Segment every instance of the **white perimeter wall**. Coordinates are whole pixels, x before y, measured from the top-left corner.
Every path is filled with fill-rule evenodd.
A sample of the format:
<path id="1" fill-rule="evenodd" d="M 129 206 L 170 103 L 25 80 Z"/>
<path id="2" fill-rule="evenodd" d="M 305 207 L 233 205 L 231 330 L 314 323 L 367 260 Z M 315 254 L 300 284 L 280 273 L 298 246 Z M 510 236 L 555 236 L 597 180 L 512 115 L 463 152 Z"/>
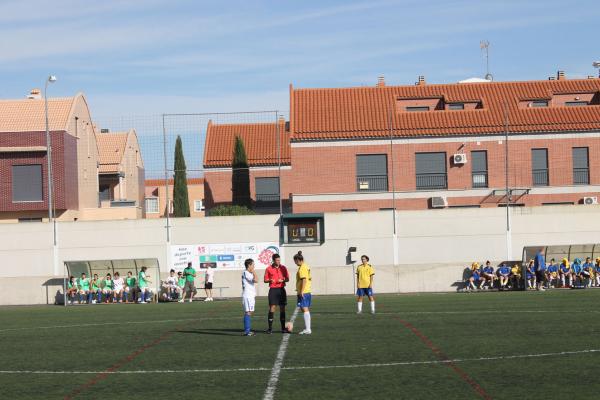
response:
<path id="1" fill-rule="evenodd" d="M 292 256 L 300 248 L 312 269 L 314 294 L 353 293 L 353 267 L 346 265 L 347 249 L 352 246 L 357 247 L 356 259 L 367 253 L 376 269 L 375 292 L 455 291 L 454 283 L 461 278 L 463 268 L 473 260 L 499 262 L 505 260 L 520 260 L 523 246 L 600 243 L 600 206 L 580 206 L 551 206 L 528 208 L 511 208 L 511 233 L 506 233 L 506 208 L 456 209 L 396 212 L 396 236 L 393 235 L 393 215 L 391 211 L 325 214 L 325 243 L 320 246 L 285 246 L 283 252 L 285 263 L 294 271 Z M 170 248 L 166 240 L 166 220 L 152 220 L 65 222 L 58 224 L 58 269 L 54 267 L 51 224 L 43 223 L 28 223 L 0 225 L 0 304 L 40 304 L 53 303 L 57 292 L 62 289 L 63 261 L 113 259 L 158 258 L 163 277 L 169 269 Z M 171 220 L 171 245 L 211 243 L 278 241 L 277 216 L 218 217 Z M 224 296 L 239 296 L 239 271 L 217 271 L 215 286 L 230 287 L 224 291 Z M 260 283 L 258 295 L 266 295 L 266 287 Z"/>

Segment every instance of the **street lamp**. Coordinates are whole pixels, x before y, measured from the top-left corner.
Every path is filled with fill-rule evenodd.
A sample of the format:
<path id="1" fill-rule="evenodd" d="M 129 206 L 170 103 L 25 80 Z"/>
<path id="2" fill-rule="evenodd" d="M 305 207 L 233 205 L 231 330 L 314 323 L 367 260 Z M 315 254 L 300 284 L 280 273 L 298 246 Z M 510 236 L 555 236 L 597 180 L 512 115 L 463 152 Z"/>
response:
<path id="1" fill-rule="evenodd" d="M 53 222 L 54 217 L 53 208 L 53 186 L 52 163 L 51 141 L 49 129 L 48 102 L 47 93 L 49 84 L 56 82 L 57 78 L 53 75 L 49 75 L 45 82 L 44 96 L 45 110 L 45 120 L 46 136 L 47 158 L 47 170 L 48 168 L 47 176 L 48 182 L 47 186 L 48 190 L 48 210 L 49 222 Z M 54 241 L 56 245 L 56 237 L 54 237 Z"/>
<path id="2" fill-rule="evenodd" d="M 595 61 L 591 64 L 594 65 L 592 66 L 599 69 L 599 77 L 600 79 L 600 61 Z"/>

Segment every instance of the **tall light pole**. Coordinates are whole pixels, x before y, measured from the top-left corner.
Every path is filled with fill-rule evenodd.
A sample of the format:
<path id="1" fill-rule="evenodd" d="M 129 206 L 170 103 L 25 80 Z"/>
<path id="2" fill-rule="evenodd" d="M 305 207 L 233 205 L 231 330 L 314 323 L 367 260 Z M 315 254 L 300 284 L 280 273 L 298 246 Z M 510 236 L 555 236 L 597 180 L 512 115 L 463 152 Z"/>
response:
<path id="1" fill-rule="evenodd" d="M 47 92 L 49 83 L 53 83 L 58 79 L 53 75 L 49 75 L 45 82 L 44 96 L 45 114 L 46 141 L 47 153 L 47 176 L 48 184 L 47 182 L 48 198 L 48 214 L 49 222 L 54 222 L 53 201 L 53 185 L 52 162 L 52 158 L 51 141 L 49 129 L 48 102 Z M 54 233 L 54 245 L 56 245 L 56 236 Z"/>

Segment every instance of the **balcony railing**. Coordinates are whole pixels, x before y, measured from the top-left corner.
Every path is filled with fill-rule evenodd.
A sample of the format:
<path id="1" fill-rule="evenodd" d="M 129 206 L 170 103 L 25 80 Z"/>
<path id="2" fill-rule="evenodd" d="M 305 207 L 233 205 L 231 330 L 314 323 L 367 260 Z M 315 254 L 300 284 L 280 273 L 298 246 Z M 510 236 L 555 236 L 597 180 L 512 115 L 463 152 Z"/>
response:
<path id="1" fill-rule="evenodd" d="M 488 186 L 488 177 L 487 172 L 473 172 L 472 175 L 472 187 L 475 188 L 487 188 Z"/>
<path id="2" fill-rule="evenodd" d="M 259 203 L 266 203 L 264 204 L 273 203 L 278 203 L 280 199 L 280 198 L 279 194 L 256 194 L 256 202 Z"/>
<path id="3" fill-rule="evenodd" d="M 587 168 L 577 168 L 573 170 L 573 184 L 578 185 L 585 185 L 589 184 L 589 169 Z"/>
<path id="4" fill-rule="evenodd" d="M 533 170 L 532 173 L 533 182 L 533 186 L 549 186 L 548 171 L 547 169 L 540 170 L 542 169 L 538 170 Z"/>
<path id="5" fill-rule="evenodd" d="M 387 175 L 361 175 L 356 178 L 357 187 L 357 191 L 361 192 L 364 191 L 388 191 L 388 179 Z"/>
<path id="6" fill-rule="evenodd" d="M 426 190 L 447 189 L 447 174 L 443 173 L 444 174 L 438 173 L 440 174 L 416 174 L 416 190 Z"/>

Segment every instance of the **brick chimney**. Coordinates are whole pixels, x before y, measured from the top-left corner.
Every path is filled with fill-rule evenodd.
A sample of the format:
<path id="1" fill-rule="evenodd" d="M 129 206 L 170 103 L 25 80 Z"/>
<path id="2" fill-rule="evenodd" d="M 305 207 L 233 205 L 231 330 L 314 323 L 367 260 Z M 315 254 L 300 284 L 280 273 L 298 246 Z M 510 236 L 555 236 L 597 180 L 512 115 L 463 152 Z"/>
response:
<path id="1" fill-rule="evenodd" d="M 565 72 L 560 70 L 557 73 L 557 80 L 564 80 L 566 79 Z"/>
<path id="2" fill-rule="evenodd" d="M 383 75 L 381 76 L 379 76 L 378 79 L 377 83 L 377 87 L 384 87 L 385 85 L 385 79 Z"/>
<path id="3" fill-rule="evenodd" d="M 417 86 L 424 86 L 426 84 L 425 77 L 426 76 L 421 75 L 418 77 L 418 81 L 416 83 Z"/>
<path id="4" fill-rule="evenodd" d="M 38 100 L 42 98 L 41 94 L 41 90 L 37 88 L 33 88 L 27 96 L 28 99 L 36 99 Z"/>

